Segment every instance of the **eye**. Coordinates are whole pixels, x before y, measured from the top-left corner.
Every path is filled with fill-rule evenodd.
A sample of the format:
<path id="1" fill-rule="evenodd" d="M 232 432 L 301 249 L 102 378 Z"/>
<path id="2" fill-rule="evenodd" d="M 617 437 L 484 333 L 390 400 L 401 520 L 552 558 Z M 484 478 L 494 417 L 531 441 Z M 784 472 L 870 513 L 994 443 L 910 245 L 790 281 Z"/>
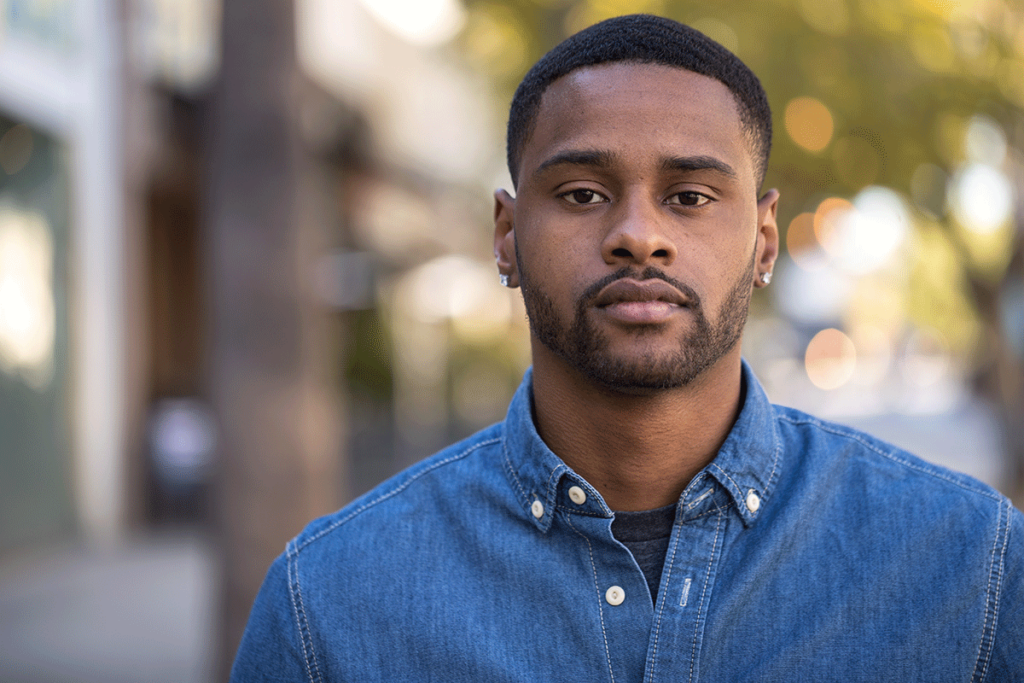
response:
<path id="1" fill-rule="evenodd" d="M 604 197 L 593 190 L 585 189 L 577 189 L 558 195 L 571 204 L 578 205 L 584 205 L 601 203 L 606 201 Z"/>
<path id="2" fill-rule="evenodd" d="M 674 194 L 668 198 L 667 203 L 673 205 L 677 205 L 693 207 L 705 205 L 713 199 L 704 194 L 694 191 L 685 191 Z"/>

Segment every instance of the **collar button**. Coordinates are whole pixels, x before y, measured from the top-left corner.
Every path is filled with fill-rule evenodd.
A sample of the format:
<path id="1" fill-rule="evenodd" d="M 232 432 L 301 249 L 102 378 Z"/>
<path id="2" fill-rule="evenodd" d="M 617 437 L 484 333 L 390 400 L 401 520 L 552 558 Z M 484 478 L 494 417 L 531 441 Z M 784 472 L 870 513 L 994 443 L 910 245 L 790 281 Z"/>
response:
<path id="1" fill-rule="evenodd" d="M 751 513 L 755 513 L 760 509 L 761 500 L 757 493 L 752 489 L 747 492 L 745 502 L 747 507 Z"/>
<path id="2" fill-rule="evenodd" d="M 568 495 L 571 501 L 577 505 L 581 505 L 585 504 L 587 497 L 585 492 L 580 486 L 573 486 L 568 489 Z"/>

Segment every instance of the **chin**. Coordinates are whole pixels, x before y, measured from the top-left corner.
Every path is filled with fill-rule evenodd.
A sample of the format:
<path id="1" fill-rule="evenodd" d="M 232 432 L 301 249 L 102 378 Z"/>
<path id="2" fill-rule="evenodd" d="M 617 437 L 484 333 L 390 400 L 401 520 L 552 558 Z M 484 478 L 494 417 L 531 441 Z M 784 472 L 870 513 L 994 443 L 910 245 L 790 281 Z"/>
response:
<path id="1" fill-rule="evenodd" d="M 646 394 L 687 387 L 696 381 L 713 363 L 694 363 L 677 357 L 657 360 L 648 358 L 632 359 L 609 358 L 597 356 L 593 356 L 575 368 L 592 381 L 608 389 L 623 393 L 638 394 Z"/>

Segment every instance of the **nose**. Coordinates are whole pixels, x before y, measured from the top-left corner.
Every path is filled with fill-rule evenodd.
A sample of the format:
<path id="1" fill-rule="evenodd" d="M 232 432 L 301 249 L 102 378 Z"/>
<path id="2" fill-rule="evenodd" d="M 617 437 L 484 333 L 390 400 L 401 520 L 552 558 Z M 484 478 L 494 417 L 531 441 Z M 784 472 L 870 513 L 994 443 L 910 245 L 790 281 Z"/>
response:
<path id="1" fill-rule="evenodd" d="M 668 232 L 667 218 L 663 212 L 663 207 L 653 199 L 642 197 L 627 197 L 621 200 L 617 210 L 609 213 L 609 218 L 612 222 L 601 246 L 603 260 L 610 265 L 670 265 L 676 257 L 677 249 Z"/>

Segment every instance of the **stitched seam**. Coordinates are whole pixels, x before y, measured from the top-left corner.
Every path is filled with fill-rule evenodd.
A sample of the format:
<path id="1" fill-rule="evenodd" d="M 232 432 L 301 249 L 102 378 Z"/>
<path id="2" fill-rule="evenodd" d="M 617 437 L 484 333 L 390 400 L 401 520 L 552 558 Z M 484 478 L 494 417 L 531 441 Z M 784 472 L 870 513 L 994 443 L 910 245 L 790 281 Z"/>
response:
<path id="1" fill-rule="evenodd" d="M 496 438 L 473 445 L 464 451 L 436 463 L 412 476 L 397 487 L 362 505 L 342 519 L 333 523 L 296 547 L 296 554 L 311 543 L 346 523 L 366 510 L 400 493 L 411 485 L 414 481 L 440 467 L 450 463 L 464 458 L 477 449 L 497 443 L 502 439 Z"/>
<path id="2" fill-rule="evenodd" d="M 592 568 L 593 573 L 595 590 L 598 597 L 599 616 L 600 620 L 610 679 L 611 683 L 615 682 L 609 646 L 603 616 L 603 606 L 601 603 L 601 592 L 598 580 L 597 572 L 593 557 L 592 545 L 589 538 L 578 530 L 573 526 L 571 518 L 567 517 L 566 520 L 570 528 L 587 543 L 588 553 Z"/>
<path id="3" fill-rule="evenodd" d="M 710 466 L 722 474 L 734 487 L 735 489 L 733 496 L 737 498 L 742 498 L 743 494 L 742 488 L 737 484 L 727 472 L 717 465 L 713 464 Z M 737 502 L 737 511 L 740 515 L 740 516 L 745 518 L 744 512 L 745 508 L 742 508 Z M 749 511 L 749 509 L 745 510 L 752 518 L 755 513 Z"/>
<path id="4" fill-rule="evenodd" d="M 908 468 L 941 480 L 977 494 L 984 496 L 1001 503 L 1001 496 L 984 490 L 973 487 L 937 472 L 935 472 L 905 460 L 891 453 L 888 453 L 863 439 L 857 435 L 838 430 L 816 421 L 808 419 L 800 420 L 788 416 L 780 415 L 779 419 L 798 425 L 808 424 L 835 435 L 841 437 L 858 442 L 863 446 L 887 459 L 891 460 Z"/>
<path id="5" fill-rule="evenodd" d="M 716 552 L 718 539 L 720 534 L 723 513 L 720 512 L 716 526 L 716 534 L 713 543 L 707 567 L 698 610 L 691 653 L 689 681 L 693 681 L 695 663 L 697 655 L 698 634 L 699 634 L 701 619 L 703 614 L 706 594 L 710 582 L 711 570 L 714 560 Z"/>
<path id="6" fill-rule="evenodd" d="M 724 506 L 720 506 L 716 504 L 714 507 L 694 517 L 688 518 L 682 522 L 686 524 L 699 520 L 710 515 L 726 511 L 732 504 L 731 502 Z"/>
<path id="7" fill-rule="evenodd" d="M 771 486 L 774 481 L 783 445 L 781 439 L 778 439 L 775 451 L 772 470 L 769 476 L 769 479 L 762 492 L 765 502 L 770 494 Z"/>
<path id="8" fill-rule="evenodd" d="M 294 570 L 294 590 L 289 585 L 289 593 L 300 637 L 300 643 L 303 654 L 304 665 L 310 682 L 315 683 L 322 680 L 316 660 L 311 637 L 309 633 L 309 627 L 302 600 L 298 577 L 297 558 L 297 552 L 293 552 L 291 542 L 286 548 L 288 576 L 289 584 L 293 584 L 293 568 Z M 314 666 L 317 670 L 315 679 L 308 663 L 312 657 Z M 307 636 L 309 639 L 309 652 L 307 652 L 306 645 Z M 296 603 L 296 594 L 299 598 Z"/>
<path id="9" fill-rule="evenodd" d="M 511 477 L 523 500 L 524 500 L 528 497 L 526 491 L 516 473 L 510 459 L 510 455 L 507 447 L 507 443 L 503 443 L 503 450 L 505 454 L 505 465 L 507 471 Z"/>
<path id="10" fill-rule="evenodd" d="M 985 620 L 981 639 L 979 645 L 975 673 L 971 680 L 984 681 L 991 656 L 997 621 L 1002 578 L 1004 569 L 1003 562 L 1010 529 L 1009 520 L 1010 516 L 1008 508 L 1005 533 L 1003 529 L 1003 505 L 999 509 L 996 534 L 990 558 L 990 573 L 988 591 L 986 597 L 986 605 Z M 995 558 L 996 549 L 1000 546 L 1000 536 L 1002 540 L 998 565 Z M 993 578 L 996 584 L 993 591 Z"/>
<path id="11" fill-rule="evenodd" d="M 663 569 L 666 573 L 662 581 L 666 588 L 660 590 L 660 594 L 658 600 L 659 606 L 656 606 L 655 614 L 656 622 L 654 636 L 653 649 L 648 670 L 649 675 L 646 680 L 650 683 L 653 683 L 657 658 L 658 646 L 660 635 L 660 629 L 662 622 L 667 596 L 667 587 L 671 578 L 672 569 L 674 565 L 674 558 L 678 547 L 679 539 L 675 529 L 672 531 L 676 536 L 675 542 L 672 546 L 672 554 L 666 563 L 663 564 Z"/>
<path id="12" fill-rule="evenodd" d="M 555 467 L 551 472 L 548 477 L 546 486 L 549 490 L 552 485 L 552 479 L 555 477 L 556 473 L 560 473 L 561 467 Z"/>
<path id="13" fill-rule="evenodd" d="M 725 478 L 729 480 L 735 488 L 739 495 L 742 495 L 742 489 L 732 478 L 726 471 L 716 464 L 712 464 L 711 467 L 716 471 L 722 474 Z"/>
<path id="14" fill-rule="evenodd" d="M 559 504 L 556 504 L 556 509 L 570 515 L 575 515 L 607 519 L 608 515 L 601 513 L 591 512 Z"/>

